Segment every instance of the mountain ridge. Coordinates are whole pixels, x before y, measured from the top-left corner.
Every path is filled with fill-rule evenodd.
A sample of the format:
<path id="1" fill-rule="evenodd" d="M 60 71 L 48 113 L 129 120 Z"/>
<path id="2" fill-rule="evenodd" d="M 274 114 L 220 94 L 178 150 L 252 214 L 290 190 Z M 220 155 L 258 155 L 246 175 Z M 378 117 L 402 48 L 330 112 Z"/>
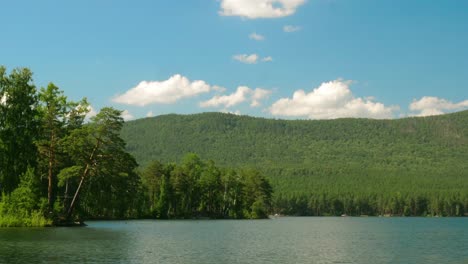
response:
<path id="1" fill-rule="evenodd" d="M 344 118 L 329 120 L 297 120 L 269 119 L 260 117 L 242 116 L 231 114 L 213 112 L 185 115 L 169 114 L 126 122 L 122 134 L 128 143 L 128 148 L 136 155 L 139 162 L 145 165 L 152 158 L 161 158 L 166 161 L 177 161 L 186 153 L 181 153 L 173 160 L 169 160 L 164 156 L 159 156 L 152 153 L 143 157 L 138 153 L 141 141 L 131 135 L 131 130 L 144 124 L 141 128 L 145 127 L 156 133 L 161 128 L 170 128 L 164 126 L 171 125 L 176 131 L 172 134 L 162 130 L 158 133 L 166 132 L 165 136 L 172 138 L 172 135 L 181 134 L 181 129 L 194 136 L 200 136 L 207 131 L 224 133 L 248 129 L 257 129 L 257 131 L 252 131 L 254 136 L 260 133 L 276 133 L 280 136 L 294 136 L 298 136 L 298 132 L 310 132 L 321 133 L 313 138 L 317 140 L 347 139 L 356 140 L 370 138 L 375 139 L 375 135 L 382 134 L 382 131 L 393 134 L 393 136 L 413 136 L 413 140 L 418 140 L 422 143 L 440 142 L 441 139 L 450 139 L 445 143 L 467 144 L 467 129 L 462 122 L 468 120 L 468 110 L 444 115 L 425 117 L 410 117 L 398 119 L 386 119 Z M 147 137 L 144 141 L 157 141 L 157 138 L 153 138 L 145 131 L 138 131 Z M 361 133 L 360 128 L 354 126 L 360 126 L 364 128 L 372 128 L 371 134 Z M 197 153 L 203 155 L 198 149 L 186 149 L 185 151 Z M 255 141 L 256 137 L 249 137 L 249 141 Z M 455 143 L 453 139 L 460 139 Z M 209 154 L 206 158 L 212 158 Z M 187 140 L 187 138 L 178 138 L 180 139 Z"/>

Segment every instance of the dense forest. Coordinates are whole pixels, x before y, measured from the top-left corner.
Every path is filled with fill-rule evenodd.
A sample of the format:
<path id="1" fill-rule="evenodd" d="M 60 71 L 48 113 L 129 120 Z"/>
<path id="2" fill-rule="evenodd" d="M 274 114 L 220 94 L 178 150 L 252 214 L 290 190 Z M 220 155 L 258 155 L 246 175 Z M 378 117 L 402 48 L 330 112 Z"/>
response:
<path id="1" fill-rule="evenodd" d="M 268 181 L 256 170 L 250 169 L 238 170 L 217 168 L 213 161 L 204 162 L 195 154 L 189 153 L 184 158 L 180 166 L 173 164 L 163 164 L 157 161 L 151 162 L 142 173 L 143 184 L 147 187 L 148 207 L 153 218 L 189 218 L 198 217 L 238 219 L 249 218 L 266 218 L 271 208 L 271 201 L 272 189 Z"/>
<path id="2" fill-rule="evenodd" d="M 15 69 L 8 74 L 4 66 L 0 69 L 0 226 L 34 226 L 79 224 L 85 219 L 105 218 L 105 219 L 150 217 L 155 218 L 186 218 L 199 217 L 222 218 L 265 218 L 271 209 L 272 190 L 270 184 L 257 170 L 219 169 L 212 161 L 204 162 L 194 154 L 187 154 L 181 165 L 152 162 L 145 170 L 139 170 L 135 159 L 126 149 L 126 144 L 120 135 L 124 121 L 119 110 L 106 107 L 93 117 L 87 117 L 90 108 L 85 97 L 78 102 L 70 101 L 59 88 L 52 83 L 38 90 L 33 83 L 31 70 L 25 68 Z"/>
<path id="3" fill-rule="evenodd" d="M 290 215 L 365 215 L 460 216 L 468 214 L 468 111 L 438 116 L 401 118 L 396 120 L 345 119 L 329 120 L 275 120 L 219 113 L 209 113 L 189 115 L 166 115 L 127 122 L 122 129 L 122 137 L 127 141 L 127 150 L 134 155 L 139 163 L 145 167 L 152 159 L 164 162 L 179 162 L 184 153 L 191 152 L 199 154 L 201 158 L 212 160 L 222 167 L 245 167 L 260 170 L 270 181 L 274 191 L 271 212 Z"/>

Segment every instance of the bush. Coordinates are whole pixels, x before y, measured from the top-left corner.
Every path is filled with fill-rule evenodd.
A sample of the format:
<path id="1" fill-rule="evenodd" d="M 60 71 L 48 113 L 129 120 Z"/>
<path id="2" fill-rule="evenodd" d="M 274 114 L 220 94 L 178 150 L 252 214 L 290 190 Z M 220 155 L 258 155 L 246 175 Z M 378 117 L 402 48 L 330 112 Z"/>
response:
<path id="1" fill-rule="evenodd" d="M 3 194 L 0 203 L 0 227 L 39 227 L 51 225 L 52 221 L 44 217 L 44 199 L 38 199 L 38 197 L 33 190 L 32 185 L 33 187 L 34 172 L 32 169 L 28 169 L 26 173 L 21 176 L 21 182 L 18 188 L 16 188 L 10 195 Z"/>

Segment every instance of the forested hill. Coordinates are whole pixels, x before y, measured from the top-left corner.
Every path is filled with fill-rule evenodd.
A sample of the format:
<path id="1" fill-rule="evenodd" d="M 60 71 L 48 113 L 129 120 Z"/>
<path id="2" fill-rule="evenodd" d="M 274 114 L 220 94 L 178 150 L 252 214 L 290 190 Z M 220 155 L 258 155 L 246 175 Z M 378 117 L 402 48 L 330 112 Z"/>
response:
<path id="1" fill-rule="evenodd" d="M 468 156 L 468 111 L 430 117 L 419 117 L 394 120 L 349 119 L 325 120 L 275 120 L 219 113 L 208 113 L 189 115 L 166 115 L 127 122 L 123 129 L 122 134 L 130 151 L 142 165 L 154 159 L 165 161 L 178 161 L 188 152 L 195 152 L 205 159 L 212 159 L 220 164 L 232 166 L 247 166 L 292 168 L 314 166 L 327 164 L 336 168 L 345 166 L 370 164 L 406 166 L 426 165 L 430 167 L 444 167 L 441 165 L 454 164 L 462 165 Z"/>
<path id="2" fill-rule="evenodd" d="M 468 190 L 468 111 L 429 117 L 415 117 L 391 120 L 349 119 L 325 120 L 277 120 L 218 113 L 208 113 L 189 115 L 166 115 L 127 122 L 122 131 L 122 137 L 126 140 L 128 149 L 144 167 L 150 160 L 159 160 L 165 162 L 178 161 L 188 152 L 194 152 L 204 159 L 211 159 L 222 166 L 239 167 L 254 167 L 263 171 L 271 180 L 278 199 L 284 196 L 302 198 L 314 193 L 323 192 L 339 194 L 348 193 L 377 193 L 381 192 L 401 194 L 423 192 L 461 194 L 465 197 Z"/>

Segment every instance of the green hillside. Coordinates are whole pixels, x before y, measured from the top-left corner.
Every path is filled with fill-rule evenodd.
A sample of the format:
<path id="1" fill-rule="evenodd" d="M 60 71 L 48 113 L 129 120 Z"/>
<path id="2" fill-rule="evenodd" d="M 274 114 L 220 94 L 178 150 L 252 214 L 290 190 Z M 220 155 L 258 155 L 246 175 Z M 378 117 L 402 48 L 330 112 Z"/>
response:
<path id="1" fill-rule="evenodd" d="M 324 214 L 324 210 L 331 214 L 350 212 L 349 205 L 353 214 L 406 214 L 419 215 L 427 213 L 442 215 L 457 215 L 468 211 L 468 111 L 432 117 L 407 118 L 395 120 L 344 119 L 315 121 L 307 120 L 276 120 L 217 113 L 207 113 L 191 115 L 167 115 L 126 122 L 121 135 L 127 142 L 127 148 L 143 167 L 154 159 L 164 162 L 178 161 L 188 152 L 194 152 L 204 159 L 211 159 L 221 166 L 234 167 L 254 167 L 264 172 L 274 187 L 277 211 L 293 214 Z M 330 203 L 321 208 L 323 202 Z"/>

